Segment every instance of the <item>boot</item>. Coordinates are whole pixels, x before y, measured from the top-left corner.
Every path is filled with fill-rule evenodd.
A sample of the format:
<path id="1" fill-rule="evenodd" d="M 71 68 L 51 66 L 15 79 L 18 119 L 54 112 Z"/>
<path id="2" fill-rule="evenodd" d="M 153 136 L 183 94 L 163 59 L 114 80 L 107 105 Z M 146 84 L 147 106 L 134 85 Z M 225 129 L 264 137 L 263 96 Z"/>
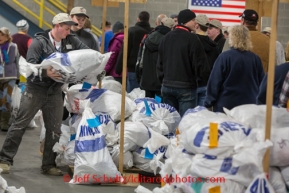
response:
<path id="1" fill-rule="evenodd" d="M 9 121 L 11 114 L 10 112 L 2 112 L 0 120 L 1 124 L 1 130 L 4 131 L 8 131 L 9 127 L 10 127 L 9 122 Z"/>
<path id="2" fill-rule="evenodd" d="M 1 120 L 2 115 L 2 111 L 0 111 L 0 129 L 2 132 L 2 118 Z"/>

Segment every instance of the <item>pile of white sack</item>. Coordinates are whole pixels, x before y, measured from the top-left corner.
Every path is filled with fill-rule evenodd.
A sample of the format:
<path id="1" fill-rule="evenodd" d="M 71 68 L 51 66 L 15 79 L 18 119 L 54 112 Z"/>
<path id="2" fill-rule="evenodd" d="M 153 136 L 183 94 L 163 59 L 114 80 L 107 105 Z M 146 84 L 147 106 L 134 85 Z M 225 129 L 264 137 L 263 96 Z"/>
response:
<path id="1" fill-rule="evenodd" d="M 86 174 L 107 174 L 108 170 L 111 171 L 110 177 L 113 181 L 113 176 L 119 175 L 116 168 L 119 164 L 119 157 L 120 153 L 119 140 L 121 112 L 121 99 L 122 95 L 118 92 L 119 90 L 113 80 L 108 79 L 114 85 L 112 91 L 107 89 L 98 89 L 94 87 L 84 88 L 84 84 L 78 84 L 70 87 L 66 93 L 65 102 L 66 108 L 71 112 L 76 114 L 69 120 L 69 126 L 62 125 L 62 135 L 59 142 L 54 147 L 54 151 L 58 153 L 56 160 L 58 165 L 74 165 L 74 169 L 75 175 Z M 147 156 L 148 149 L 153 149 L 154 153 L 166 151 L 162 147 L 155 149 L 155 144 L 151 143 L 151 137 L 163 138 L 160 142 L 165 141 L 164 145 L 168 145 L 168 138 L 174 135 L 177 127 L 181 118 L 178 112 L 173 108 L 166 104 L 158 103 L 156 100 L 148 98 L 139 98 L 144 96 L 144 90 L 136 89 L 126 95 L 125 102 L 125 115 L 126 120 L 124 123 L 124 158 L 123 167 L 128 169 L 134 166 L 144 171 L 154 173 L 150 166 L 150 162 L 153 158 Z M 87 123 L 87 111 L 90 117 L 94 116 L 98 123 L 95 129 Z M 93 139 L 97 141 L 104 146 L 94 149 L 86 150 L 95 146 L 86 142 Z M 107 79 L 105 79 L 101 88 L 108 87 L 105 83 Z M 84 183 L 97 183 L 92 180 Z M 99 160 L 101 156 L 105 160 Z M 114 163 L 113 167 L 110 163 Z"/>
<path id="2" fill-rule="evenodd" d="M 178 126 L 180 134 L 169 139 L 168 145 L 160 144 L 156 144 L 160 139 L 152 137 L 150 138 L 156 146 L 149 152 L 151 152 L 160 147 L 165 147 L 167 151 L 154 154 L 153 159 L 150 163 L 150 167 L 155 171 L 160 167 L 160 173 L 162 177 L 171 176 L 173 180 L 178 178 L 185 179 L 187 182 L 168 182 L 163 188 L 156 188 L 152 191 L 140 186 L 134 191 L 141 193 L 162 193 L 184 192 L 195 193 L 208 193 L 215 189 L 219 189 L 223 193 L 251 193 L 255 192 L 260 193 L 264 192 L 275 193 L 287 192 L 286 187 L 288 180 L 288 160 L 286 156 L 288 155 L 284 148 L 289 140 L 288 119 L 289 114 L 285 109 L 273 108 L 271 140 L 264 141 L 265 119 L 265 106 L 249 105 L 243 105 L 231 110 L 225 110 L 226 114 L 220 113 L 214 113 L 202 107 L 197 107 L 186 112 Z M 269 181 L 265 176 L 262 163 L 265 152 L 269 148 L 271 148 L 271 165 L 269 173 Z M 208 183 L 203 180 L 202 183 L 188 182 L 189 179 L 205 179 L 209 177 L 214 181 Z M 212 123 L 217 124 L 217 129 L 210 127 Z"/>

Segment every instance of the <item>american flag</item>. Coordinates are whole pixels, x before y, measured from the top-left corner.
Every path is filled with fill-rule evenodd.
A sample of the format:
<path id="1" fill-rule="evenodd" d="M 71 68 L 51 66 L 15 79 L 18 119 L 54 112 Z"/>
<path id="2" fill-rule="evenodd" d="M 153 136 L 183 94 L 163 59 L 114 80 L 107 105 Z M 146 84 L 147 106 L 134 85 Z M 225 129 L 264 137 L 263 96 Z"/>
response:
<path id="1" fill-rule="evenodd" d="M 246 0 L 189 0 L 189 8 L 197 14 L 205 14 L 211 21 L 211 19 L 215 19 L 220 20 L 223 26 L 229 26 L 236 25 L 240 24 L 240 20 L 239 15 L 241 15 L 245 9 L 245 4 Z"/>

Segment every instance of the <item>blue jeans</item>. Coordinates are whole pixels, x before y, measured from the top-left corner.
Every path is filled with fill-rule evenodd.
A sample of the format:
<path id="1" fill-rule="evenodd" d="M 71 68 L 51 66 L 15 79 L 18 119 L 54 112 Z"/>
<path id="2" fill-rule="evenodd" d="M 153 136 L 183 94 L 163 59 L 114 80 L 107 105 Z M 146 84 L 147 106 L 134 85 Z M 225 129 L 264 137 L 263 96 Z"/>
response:
<path id="1" fill-rule="evenodd" d="M 197 105 L 200 106 L 204 106 L 204 103 L 206 96 L 207 87 L 198 87 L 197 90 Z"/>
<path id="2" fill-rule="evenodd" d="M 136 73 L 132 72 L 128 72 L 127 81 L 127 89 L 126 89 L 129 94 L 134 88 L 138 88 L 139 86 L 139 85 L 136 78 Z"/>
<path id="3" fill-rule="evenodd" d="M 63 106 L 62 93 L 61 88 L 54 91 L 53 94 L 49 94 L 49 89 L 42 89 L 27 85 L 21 97 L 20 106 L 15 120 L 10 127 L 7 133 L 6 138 L 1 151 L 0 152 L 0 162 L 10 164 L 8 165 L 13 165 L 13 159 L 17 152 L 26 129 L 26 128 L 35 115 L 40 109 L 42 110 L 46 131 L 44 148 L 43 155 L 42 166 L 42 170 L 46 171 L 51 168 L 56 166 L 55 162 L 56 154 L 52 149 L 55 143 L 59 141 L 59 138 L 61 133 L 61 129 L 63 110 Z"/>
<path id="4" fill-rule="evenodd" d="M 180 114 L 182 116 L 188 109 L 196 107 L 197 103 L 197 96 L 196 98 L 197 90 L 195 89 L 189 89 L 170 87 L 162 86 L 161 91 L 163 99 L 163 103 L 169 104 L 169 105 L 174 107 Z"/>

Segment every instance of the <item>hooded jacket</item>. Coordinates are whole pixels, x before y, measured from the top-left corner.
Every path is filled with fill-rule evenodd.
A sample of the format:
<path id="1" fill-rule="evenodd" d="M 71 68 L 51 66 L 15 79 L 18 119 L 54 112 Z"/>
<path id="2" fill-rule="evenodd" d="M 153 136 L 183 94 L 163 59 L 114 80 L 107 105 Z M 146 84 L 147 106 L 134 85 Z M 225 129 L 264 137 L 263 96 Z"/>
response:
<path id="1" fill-rule="evenodd" d="M 0 79 L 7 79 L 5 80 L 11 79 L 15 79 L 15 80 L 19 78 L 19 74 L 18 57 L 18 51 L 17 46 L 15 43 L 9 42 L 8 47 L 8 55 L 9 61 L 6 63 L 2 58 L 1 48 L 0 51 L 0 65 L 2 65 L 2 69 L 3 68 L 0 73 Z"/>
<path id="2" fill-rule="evenodd" d="M 171 31 L 172 30 L 168 27 L 161 25 L 159 26 L 158 26 L 143 40 L 144 46 L 139 50 L 139 54 L 138 58 L 141 59 L 142 53 L 143 50 L 142 67 L 143 68 L 140 68 L 136 67 L 136 71 L 137 77 L 140 81 L 140 87 L 145 90 L 156 91 L 160 91 L 161 87 L 161 85 L 158 79 L 156 69 L 158 57 L 158 47 L 162 39 L 167 33 Z"/>
<path id="3" fill-rule="evenodd" d="M 152 29 L 151 28 L 149 23 L 141 21 L 136 23 L 135 26 L 129 28 L 128 33 L 128 41 L 127 62 L 127 66 L 128 72 L 135 72 L 135 67 L 137 60 L 140 44 L 145 34 L 146 34 L 150 33 Z M 119 55 L 116 67 L 116 72 L 117 74 L 121 74 L 122 73 L 123 61 L 123 46 Z"/>
<path id="4" fill-rule="evenodd" d="M 219 52 L 218 45 L 213 41 L 206 35 L 201 35 L 197 34 L 197 35 L 201 42 L 204 48 L 207 58 L 210 69 L 210 72 L 213 68 L 213 66 L 215 62 L 219 55 Z M 198 87 L 202 87 L 207 85 L 207 81 L 199 81 L 198 83 Z"/>
<path id="5" fill-rule="evenodd" d="M 122 77 L 122 75 L 120 75 L 115 72 L 115 68 L 119 54 L 123 44 L 124 34 L 125 33 L 121 32 L 116 34 L 115 34 L 113 38 L 111 40 L 108 46 L 108 51 L 113 53 L 111 55 L 111 56 L 107 63 L 105 67 L 106 75 L 109 75 L 113 77 Z"/>
<path id="6" fill-rule="evenodd" d="M 53 44 L 52 43 L 49 38 L 49 34 L 51 30 L 46 31 L 35 34 L 35 36 L 28 50 L 26 58 L 27 58 L 27 62 L 34 64 L 39 64 L 46 58 L 53 53 L 57 51 Z M 41 80 L 39 76 L 30 75 L 27 79 L 27 85 L 30 86 L 36 86 L 36 87 L 44 89 L 51 88 L 51 92 L 60 88 L 63 84 L 55 81 L 46 75 L 46 70 L 42 70 L 41 75 L 42 79 Z M 61 40 L 61 51 L 62 53 L 66 53 L 73 50 L 84 49 L 90 49 L 86 45 L 79 40 L 75 35 L 70 34 L 66 36 L 66 38 Z"/>

